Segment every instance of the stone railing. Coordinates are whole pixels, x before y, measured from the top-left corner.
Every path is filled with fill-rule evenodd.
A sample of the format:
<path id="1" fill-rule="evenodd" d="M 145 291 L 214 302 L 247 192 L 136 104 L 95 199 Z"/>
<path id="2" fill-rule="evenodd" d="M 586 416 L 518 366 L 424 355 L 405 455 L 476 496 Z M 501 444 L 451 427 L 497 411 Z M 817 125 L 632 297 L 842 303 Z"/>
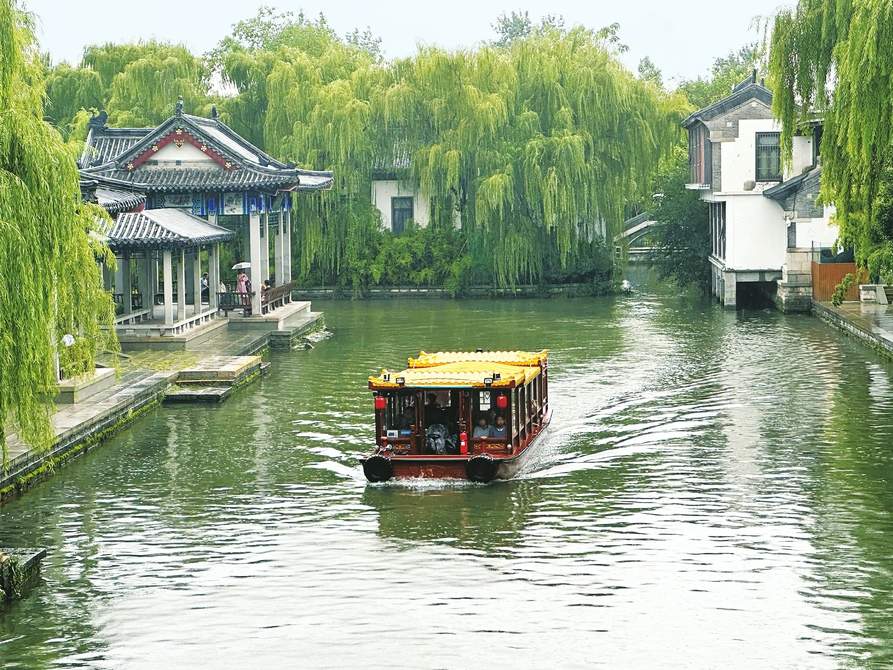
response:
<path id="1" fill-rule="evenodd" d="M 185 332 L 210 321 L 216 317 L 218 310 L 215 308 L 211 308 L 171 324 L 155 323 L 147 323 L 119 326 L 118 329 L 119 333 L 128 334 L 132 334 L 162 336 L 171 336 L 183 334 Z"/>

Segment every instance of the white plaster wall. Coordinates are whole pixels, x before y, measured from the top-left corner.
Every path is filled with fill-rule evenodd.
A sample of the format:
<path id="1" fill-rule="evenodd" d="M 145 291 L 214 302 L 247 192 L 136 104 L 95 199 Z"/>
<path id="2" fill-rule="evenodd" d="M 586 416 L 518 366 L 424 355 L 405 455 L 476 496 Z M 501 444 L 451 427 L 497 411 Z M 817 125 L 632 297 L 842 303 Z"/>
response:
<path id="1" fill-rule="evenodd" d="M 736 270 L 780 270 L 784 262 L 787 245 L 787 227 L 782 208 L 774 201 L 757 194 L 726 197 L 726 267 Z"/>
<path id="2" fill-rule="evenodd" d="M 150 160 L 156 160 L 165 162 L 179 160 L 183 161 L 196 162 L 204 161 L 213 162 L 211 158 L 205 153 L 190 143 L 186 142 L 179 148 L 172 142 L 163 147 L 157 152 L 151 156 Z"/>
<path id="3" fill-rule="evenodd" d="M 794 136 L 792 143 L 792 155 L 791 166 L 784 168 L 784 179 L 786 180 L 799 175 L 803 173 L 804 169 L 812 166 L 812 147 L 813 141 L 811 136 Z"/>
<path id="4" fill-rule="evenodd" d="M 733 141 L 722 143 L 721 155 L 722 185 L 722 193 L 751 193 L 744 190 L 744 183 L 755 179 L 755 165 L 756 161 L 755 146 L 757 132 L 780 132 L 780 125 L 774 119 L 743 119 L 739 121 L 738 138 Z M 778 182 L 759 182 L 753 192 L 758 192 L 774 185 Z"/>
<path id="5" fill-rule="evenodd" d="M 430 208 L 429 199 L 426 194 L 420 192 L 410 183 L 393 180 L 373 180 L 371 196 L 373 205 L 381 212 L 382 226 L 384 230 L 391 230 L 391 197 L 414 197 L 414 222 L 421 227 L 427 227 L 430 219 Z"/>
<path id="6" fill-rule="evenodd" d="M 831 221 L 834 211 L 834 207 L 825 206 L 823 218 L 796 219 L 796 243 L 798 248 L 829 248 L 834 246 L 837 240 L 839 232 L 838 227 Z"/>

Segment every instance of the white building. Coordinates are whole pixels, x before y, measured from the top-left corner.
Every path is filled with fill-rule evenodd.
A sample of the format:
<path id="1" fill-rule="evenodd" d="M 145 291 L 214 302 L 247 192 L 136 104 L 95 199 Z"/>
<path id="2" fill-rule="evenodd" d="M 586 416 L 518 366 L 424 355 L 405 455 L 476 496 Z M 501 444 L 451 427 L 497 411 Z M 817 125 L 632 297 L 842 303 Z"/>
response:
<path id="1" fill-rule="evenodd" d="M 383 178 L 373 178 L 371 191 L 372 203 L 381 213 L 382 228 L 397 234 L 402 233 L 405 229 L 408 222 L 412 221 L 420 227 L 428 227 L 430 216 L 430 205 L 428 195 L 420 191 L 414 183 L 393 178 L 388 178 L 384 175 L 375 175 Z"/>
<path id="2" fill-rule="evenodd" d="M 428 194 L 422 190 L 411 174 L 408 155 L 402 154 L 394 158 L 382 160 L 372 169 L 371 202 L 381 214 L 381 229 L 397 234 L 403 233 L 411 220 L 417 227 L 426 228 L 431 222 L 431 201 Z M 452 220 L 455 228 L 461 228 L 461 213 L 454 210 Z"/>
<path id="3" fill-rule="evenodd" d="M 794 295 L 806 295 L 803 258 L 811 258 L 811 251 L 833 247 L 837 238 L 837 228 L 829 223 L 833 209 L 818 204 L 820 124 L 816 124 L 808 133 L 794 137 L 791 165 L 783 165 L 780 143 L 781 128 L 771 111 L 772 93 L 755 79 L 755 74 L 734 88 L 729 96 L 689 116 L 682 124 L 689 132 L 690 188 L 700 191 L 701 198 L 708 203 L 712 245 L 712 293 L 727 307 L 736 307 L 740 290 L 782 280 L 778 295 L 783 308 Z M 786 265 L 796 265 L 794 277 L 787 277 Z"/>

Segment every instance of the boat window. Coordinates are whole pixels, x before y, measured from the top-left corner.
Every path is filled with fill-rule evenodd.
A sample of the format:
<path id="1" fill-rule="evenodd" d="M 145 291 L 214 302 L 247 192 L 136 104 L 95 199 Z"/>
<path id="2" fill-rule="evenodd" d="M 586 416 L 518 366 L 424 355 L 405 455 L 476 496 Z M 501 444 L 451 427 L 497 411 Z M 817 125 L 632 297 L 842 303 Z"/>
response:
<path id="1" fill-rule="evenodd" d="M 403 436 L 408 436 L 412 434 L 412 426 L 417 425 L 418 421 L 416 409 L 416 395 L 413 391 L 403 393 L 395 393 L 388 396 L 388 404 L 385 415 L 385 426 L 388 431 L 398 431 L 398 435 Z"/>
<path id="2" fill-rule="evenodd" d="M 497 418 L 501 417 L 503 426 L 508 425 L 510 409 L 498 409 L 497 397 L 502 394 L 496 391 L 485 390 L 472 393 L 473 398 L 472 409 L 472 435 L 477 438 L 488 437 L 500 437 L 505 438 L 507 429 L 503 428 L 501 434 L 494 435 L 494 429 L 498 423 Z"/>

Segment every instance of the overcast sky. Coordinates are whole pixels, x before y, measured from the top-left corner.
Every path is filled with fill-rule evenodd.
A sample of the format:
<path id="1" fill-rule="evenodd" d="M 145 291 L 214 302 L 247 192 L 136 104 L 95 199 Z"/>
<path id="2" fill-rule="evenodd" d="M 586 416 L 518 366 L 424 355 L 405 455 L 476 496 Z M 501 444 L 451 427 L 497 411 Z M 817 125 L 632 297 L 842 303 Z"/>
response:
<path id="1" fill-rule="evenodd" d="M 417 2 L 329 0 L 325 2 L 206 0 L 88 0 L 84 2 L 64 0 L 24 0 L 26 7 L 38 16 L 37 32 L 43 50 L 49 51 L 55 61 L 78 62 L 85 45 L 106 41 L 123 42 L 149 38 L 183 43 L 198 55 L 207 51 L 229 32 L 233 23 L 254 15 L 258 6 L 266 4 L 282 10 L 303 10 L 310 16 L 323 10 L 331 25 L 340 33 L 367 26 L 382 39 L 386 57 L 410 56 L 418 42 L 451 48 L 468 47 L 493 37 L 491 25 L 502 12 L 526 10 L 537 19 L 545 12 L 564 16 L 567 25 L 580 24 L 595 29 L 618 21 L 621 40 L 631 48 L 622 60 L 633 69 L 642 57 L 648 56 L 662 69 L 666 80 L 672 81 L 706 74 L 713 59 L 757 38 L 751 27 L 753 17 L 773 15 L 779 7 L 792 4 L 783 0 L 754 0 L 744 3 L 709 0 L 554 0 L 549 4 L 510 0 L 447 0 L 440 2 Z"/>

